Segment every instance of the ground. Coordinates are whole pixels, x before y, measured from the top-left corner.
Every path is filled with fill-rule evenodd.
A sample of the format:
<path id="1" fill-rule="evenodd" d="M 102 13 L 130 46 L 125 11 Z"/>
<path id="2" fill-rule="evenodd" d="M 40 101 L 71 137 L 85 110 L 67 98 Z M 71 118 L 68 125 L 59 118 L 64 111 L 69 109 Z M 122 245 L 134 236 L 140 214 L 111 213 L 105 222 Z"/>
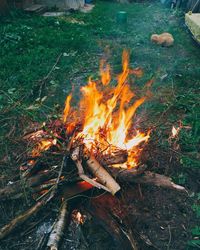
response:
<path id="1" fill-rule="evenodd" d="M 175 182 L 185 186 L 189 192 L 189 198 L 170 191 L 147 187 L 142 188 L 143 198 L 131 199 L 130 207 L 134 205 L 137 210 L 145 212 L 142 217 L 132 215 L 131 219 L 135 224 L 135 232 L 139 235 L 144 235 L 152 242 L 153 246 L 148 246 L 139 239 L 140 249 L 147 249 L 198 249 L 200 232 L 198 226 L 200 209 L 199 202 L 199 142 L 200 122 L 199 117 L 200 49 L 192 39 L 190 34 L 184 24 L 184 14 L 180 11 L 173 11 L 166 8 L 157 1 L 145 1 L 124 5 L 108 1 L 97 1 L 92 12 L 87 14 L 75 13 L 62 17 L 53 18 L 28 15 L 18 11 L 12 11 L 9 16 L 2 18 L 0 29 L 0 124 L 1 128 L 0 167 L 1 172 L 0 177 L 2 187 L 19 172 L 18 167 L 20 156 L 24 149 L 21 136 L 26 129 L 34 122 L 43 122 L 60 115 L 58 111 L 62 109 L 67 94 L 73 89 L 76 97 L 78 98 L 77 90 L 84 84 L 89 76 L 98 77 L 98 69 L 99 61 L 106 51 L 114 73 L 120 72 L 121 66 L 121 53 L 124 48 L 130 49 L 131 58 L 130 63 L 132 67 L 142 67 L 145 72 L 143 79 L 137 80 L 133 88 L 140 89 L 148 79 L 155 78 L 152 90 L 153 95 L 140 109 L 138 114 L 142 128 L 152 128 L 151 138 L 147 150 L 148 158 L 146 162 L 149 168 L 154 171 L 171 176 Z M 28 206 L 26 195 L 17 205 L 15 201 L 7 203 L 0 202 L 1 216 L 0 225 L 5 224 L 18 213 L 20 208 Z M 23 241 L 12 241 L 18 237 L 12 235 L 0 244 L 1 249 L 32 249 L 36 248 L 30 235 Z M 175 40 L 174 46 L 170 48 L 161 47 L 151 43 L 150 39 L 151 33 L 171 32 Z M 119 25 L 116 21 L 116 15 L 119 10 L 127 11 L 128 25 Z M 178 139 L 170 142 L 168 139 L 171 134 L 172 126 L 179 127 L 181 122 L 183 127 L 180 132 Z M 107 246 L 103 245 L 96 232 L 97 240 L 90 245 L 89 249 L 111 248 L 108 241 Z M 55 69 L 51 72 L 52 67 L 59 58 Z"/>

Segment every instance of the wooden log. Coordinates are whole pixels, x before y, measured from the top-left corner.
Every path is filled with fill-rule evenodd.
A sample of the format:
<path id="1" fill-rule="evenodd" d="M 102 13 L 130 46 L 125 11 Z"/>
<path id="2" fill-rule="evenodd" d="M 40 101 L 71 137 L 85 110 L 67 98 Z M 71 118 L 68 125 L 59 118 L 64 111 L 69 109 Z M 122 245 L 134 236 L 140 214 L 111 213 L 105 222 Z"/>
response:
<path id="1" fill-rule="evenodd" d="M 111 153 L 113 154 L 99 154 L 95 157 L 100 164 L 104 166 L 119 164 L 125 163 L 126 162 L 128 157 L 128 153 L 127 150 L 116 150 Z"/>
<path id="2" fill-rule="evenodd" d="M 78 172 L 80 178 L 90 184 L 100 189 L 104 189 L 106 191 L 110 192 L 110 190 L 108 188 L 101 184 L 97 182 L 93 179 L 89 178 L 84 172 L 84 171 L 81 160 L 79 158 L 79 147 L 78 147 L 72 152 L 71 157 L 75 164 L 77 168 Z"/>
<path id="3" fill-rule="evenodd" d="M 86 161 L 86 163 L 90 172 L 95 176 L 96 176 L 101 183 L 108 188 L 113 195 L 114 195 L 122 188 L 119 185 L 111 175 L 105 170 L 93 156 L 89 156 L 89 157 Z"/>
<path id="4" fill-rule="evenodd" d="M 67 202 L 68 201 L 64 200 L 61 206 L 60 213 L 58 219 L 55 223 L 50 234 L 49 239 L 47 245 L 50 249 L 51 250 L 58 250 L 58 247 L 61 239 L 63 235 L 63 232 L 66 224 L 67 216 L 68 218 Z"/>
<path id="5" fill-rule="evenodd" d="M 141 175 L 136 174 L 135 169 L 126 170 L 120 171 L 117 173 L 117 169 L 111 169 L 111 171 L 116 178 L 120 181 L 123 182 L 136 183 L 154 185 L 160 187 L 168 188 L 174 190 L 188 193 L 186 189 L 182 186 L 178 185 L 173 182 L 172 182 L 171 178 L 166 176 L 154 173 L 150 171 L 146 171 Z"/>
<path id="6" fill-rule="evenodd" d="M 35 205 L 24 212 L 20 215 L 15 218 L 1 229 L 0 230 L 0 240 L 4 239 L 6 237 L 15 229 L 19 226 L 26 222 L 32 215 L 36 214 L 39 210 L 53 199 L 52 193 L 55 194 L 55 192 L 51 192 L 54 190 L 51 190 L 51 191 L 45 194 Z M 75 197 L 80 193 L 90 190 L 92 187 L 92 186 L 85 183 L 85 182 L 81 182 L 77 184 L 70 185 L 63 190 L 63 195 L 66 200 L 67 200 L 71 199 Z"/>

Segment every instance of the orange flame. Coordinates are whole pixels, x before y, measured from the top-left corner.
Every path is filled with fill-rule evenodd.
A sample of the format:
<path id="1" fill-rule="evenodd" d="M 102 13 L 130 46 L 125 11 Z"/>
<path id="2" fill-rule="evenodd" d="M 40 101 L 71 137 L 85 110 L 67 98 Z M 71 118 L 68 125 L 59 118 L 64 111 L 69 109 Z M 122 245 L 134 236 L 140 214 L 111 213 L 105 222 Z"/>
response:
<path id="1" fill-rule="evenodd" d="M 82 96 L 79 108 L 80 114 L 76 117 L 83 117 L 82 124 L 83 124 L 82 131 L 77 134 L 77 138 L 83 138 L 83 142 L 90 151 L 95 151 L 96 148 L 109 151 L 109 146 L 120 148 L 128 151 L 128 160 L 125 167 L 136 167 L 141 150 L 140 145 L 148 141 L 150 133 L 151 132 L 143 133 L 138 130 L 131 131 L 134 115 L 139 106 L 144 103 L 147 97 L 138 98 L 134 101 L 135 95 L 128 84 L 128 75 L 132 72 L 129 68 L 129 55 L 127 51 L 124 51 L 122 56 L 123 72 L 117 76 L 117 86 L 113 89 L 112 87 L 108 88 L 111 79 L 110 72 L 110 66 L 106 65 L 103 60 L 100 64 L 101 85 L 99 86 L 98 82 L 93 81 L 90 77 L 88 84 L 81 88 Z M 71 99 L 71 95 L 69 95 L 66 100 L 66 104 L 63 116 L 63 120 L 69 127 L 71 123 L 67 124 L 67 120 L 66 109 L 68 114 L 70 109 L 69 104 Z M 132 137 L 128 136 L 133 133 Z"/>
<path id="2" fill-rule="evenodd" d="M 40 156 L 41 153 L 48 150 L 51 146 L 56 144 L 56 140 L 54 139 L 55 140 L 49 139 L 44 139 L 40 141 L 39 141 L 33 149 L 31 153 L 32 157 L 35 157 Z"/>
<path id="3" fill-rule="evenodd" d="M 65 107 L 63 117 L 63 122 L 65 123 L 67 119 L 68 114 L 70 109 L 70 103 L 72 98 L 72 94 L 68 95 L 70 96 L 67 96 L 65 103 Z"/>
<path id="4" fill-rule="evenodd" d="M 100 70 L 101 80 L 103 85 L 107 85 L 109 84 L 111 79 L 110 70 L 110 65 L 108 64 L 106 64 L 105 60 L 101 60 L 100 65 Z"/>

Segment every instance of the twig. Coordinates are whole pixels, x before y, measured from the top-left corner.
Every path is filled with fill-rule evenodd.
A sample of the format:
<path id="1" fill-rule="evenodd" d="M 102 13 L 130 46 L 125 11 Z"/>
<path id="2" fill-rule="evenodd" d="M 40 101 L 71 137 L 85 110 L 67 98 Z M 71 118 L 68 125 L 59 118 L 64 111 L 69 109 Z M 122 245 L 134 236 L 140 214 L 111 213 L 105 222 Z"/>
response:
<path id="1" fill-rule="evenodd" d="M 59 173 L 55 184 L 53 187 L 53 190 L 51 194 L 50 199 L 54 196 L 57 190 L 61 175 L 62 175 L 64 164 L 65 164 L 66 156 L 64 156 L 62 161 Z"/>
<path id="2" fill-rule="evenodd" d="M 51 69 L 45 77 L 40 81 L 40 85 L 38 97 L 40 98 L 42 93 L 42 89 L 48 79 L 54 70 L 56 66 L 60 60 L 60 59 L 62 55 L 62 53 L 60 54 L 59 55 L 56 60 L 55 64 L 53 65 Z"/>
<path id="3" fill-rule="evenodd" d="M 10 222 L 3 227 L 0 231 L 0 240 L 1 240 L 10 234 L 14 229 L 22 224 L 27 220 L 34 214 L 35 214 L 44 206 L 51 200 L 46 196 L 41 200 L 37 202 L 34 206 L 30 208 L 26 211 L 15 218 Z"/>
<path id="4" fill-rule="evenodd" d="M 171 249 L 170 248 L 171 238 L 171 232 L 170 225 L 168 225 L 169 237 L 168 245 L 167 246 L 167 250 Z"/>

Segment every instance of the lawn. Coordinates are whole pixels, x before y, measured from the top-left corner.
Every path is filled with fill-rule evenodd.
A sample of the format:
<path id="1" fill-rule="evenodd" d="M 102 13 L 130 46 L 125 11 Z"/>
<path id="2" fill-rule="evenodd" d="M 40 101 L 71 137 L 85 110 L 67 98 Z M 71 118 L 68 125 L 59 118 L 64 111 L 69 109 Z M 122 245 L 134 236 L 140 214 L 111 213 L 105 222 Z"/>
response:
<path id="1" fill-rule="evenodd" d="M 145 128 L 153 128 L 149 145 L 149 157 L 147 161 L 149 168 L 173 177 L 174 181 L 186 187 L 189 191 L 189 197 L 179 199 L 171 194 L 169 204 L 173 203 L 179 214 L 178 219 L 173 217 L 178 228 L 172 229 L 172 241 L 169 249 L 196 249 L 200 235 L 197 221 L 200 214 L 199 165 L 200 111 L 199 103 L 200 73 L 200 48 L 192 39 L 184 24 L 184 13 L 177 11 L 173 11 L 164 7 L 157 1 L 145 1 L 124 5 L 108 1 L 97 1 L 92 12 L 87 14 L 77 13 L 55 18 L 29 15 L 18 11 L 12 11 L 9 16 L 0 19 L 0 25 L 0 137 L 0 176 L 3 185 L 10 179 L 18 172 L 16 162 L 24 148 L 21 137 L 25 130 L 35 122 L 43 122 L 54 117 L 59 117 L 67 94 L 73 89 L 75 97 L 79 98 L 78 91 L 81 85 L 85 84 L 89 76 L 98 77 L 98 71 L 99 61 L 106 53 L 115 74 L 121 71 L 121 55 L 124 48 L 130 50 L 130 66 L 135 67 L 142 67 L 145 73 L 142 79 L 137 80 L 134 87 L 138 89 L 143 86 L 148 79 L 155 78 L 152 90 L 153 95 L 139 110 L 142 115 L 141 126 Z M 169 48 L 159 47 L 149 41 L 152 33 L 170 32 L 174 36 L 175 42 L 173 47 Z M 169 239 L 159 240 L 159 232 L 155 228 L 155 236 L 149 235 L 154 244 L 158 243 L 157 249 L 168 247 Z M 116 21 L 117 11 L 127 11 L 128 25 L 119 25 Z M 179 127 L 181 122 L 182 128 L 176 141 L 169 142 L 172 126 Z M 12 213 L 6 215 L 0 224 L 12 218 Z M 4 244 L 5 249 L 16 249 L 8 247 L 8 240 Z M 1 208 L 5 216 L 5 208 L 3 202 Z M 183 224 L 185 229 L 181 228 L 178 224 Z M 23 205 L 27 205 L 26 201 L 22 200 Z M 176 202 L 180 203 L 181 210 Z M 139 225 L 137 230 L 142 230 Z M 168 196 L 167 192 L 162 194 Z M 52 69 L 56 62 L 56 67 Z"/>

